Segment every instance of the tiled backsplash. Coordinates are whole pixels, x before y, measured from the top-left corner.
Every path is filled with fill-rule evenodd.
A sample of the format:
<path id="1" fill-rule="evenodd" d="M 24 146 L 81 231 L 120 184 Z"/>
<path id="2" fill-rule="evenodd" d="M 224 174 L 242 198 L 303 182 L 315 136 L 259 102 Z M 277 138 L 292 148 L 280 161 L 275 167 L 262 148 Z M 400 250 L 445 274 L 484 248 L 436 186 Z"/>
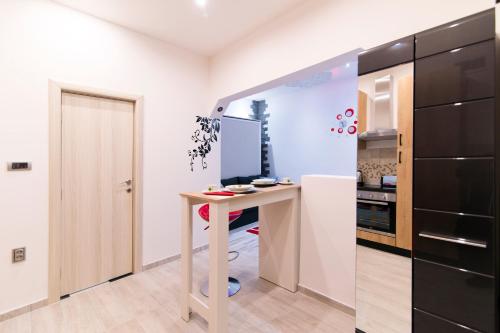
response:
<path id="1" fill-rule="evenodd" d="M 365 184 L 371 184 L 376 185 L 380 184 L 380 179 L 382 175 L 396 175 L 396 168 L 397 164 L 396 157 L 397 153 L 396 148 L 375 148 L 371 149 L 358 149 L 358 158 L 357 167 L 362 173 Z"/>

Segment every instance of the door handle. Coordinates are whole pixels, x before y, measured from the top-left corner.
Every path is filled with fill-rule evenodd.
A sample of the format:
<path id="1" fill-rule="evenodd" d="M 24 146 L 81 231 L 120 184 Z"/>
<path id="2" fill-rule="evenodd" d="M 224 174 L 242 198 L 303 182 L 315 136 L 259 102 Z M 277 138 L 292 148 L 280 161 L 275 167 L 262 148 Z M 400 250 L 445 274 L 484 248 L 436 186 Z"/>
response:
<path id="1" fill-rule="evenodd" d="M 402 134 L 399 134 L 399 145 L 402 146 L 403 145 L 402 142 Z"/>
<path id="2" fill-rule="evenodd" d="M 447 242 L 459 244 L 475 247 L 483 248 L 487 248 L 487 243 L 483 241 L 471 240 L 463 238 L 456 237 L 452 237 L 444 235 L 434 233 L 426 232 L 421 232 L 417 235 L 420 237 L 432 239 L 439 240 Z"/>
<path id="3" fill-rule="evenodd" d="M 398 154 L 398 161 L 400 165 L 402 162 L 402 151 L 399 151 Z"/>

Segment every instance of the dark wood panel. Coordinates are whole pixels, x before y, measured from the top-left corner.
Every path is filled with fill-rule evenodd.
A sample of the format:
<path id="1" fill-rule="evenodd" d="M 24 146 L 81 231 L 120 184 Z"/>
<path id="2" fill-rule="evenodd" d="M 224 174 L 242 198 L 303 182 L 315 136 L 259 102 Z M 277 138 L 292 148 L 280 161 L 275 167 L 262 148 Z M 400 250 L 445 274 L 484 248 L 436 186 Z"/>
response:
<path id="1" fill-rule="evenodd" d="M 494 251 L 495 247 L 494 240 L 494 219 L 481 217 L 440 212 L 417 210 L 414 210 L 414 239 L 413 244 L 414 256 L 420 258 L 485 274 L 494 275 Z M 477 243 L 484 243 L 486 248 L 450 242 L 440 239 L 424 237 L 429 235 L 447 237 L 454 239 L 468 240 Z"/>
<path id="2" fill-rule="evenodd" d="M 415 111 L 415 130 L 414 157 L 464 157 L 493 156 L 494 150 L 494 109 L 495 111 L 494 99 L 487 99 L 478 101 L 453 104 L 442 106 L 419 109 Z"/>
<path id="3" fill-rule="evenodd" d="M 358 75 L 362 75 L 401 64 L 414 61 L 414 37 L 413 35 L 367 50 L 361 53 L 358 58 Z"/>
<path id="4" fill-rule="evenodd" d="M 484 159 L 417 159 L 414 163 L 414 208 L 421 208 L 425 209 L 492 216 L 494 215 L 494 166 L 493 159 Z"/>
<path id="5" fill-rule="evenodd" d="M 468 328 L 449 321 L 431 314 L 421 311 L 417 309 L 413 309 L 413 323 L 414 333 L 429 333 L 433 332 L 446 333 L 480 333 L 479 331 Z"/>
<path id="6" fill-rule="evenodd" d="M 480 13 L 457 20 L 417 34 L 416 37 L 416 58 L 420 58 L 426 56 L 461 47 L 471 44 L 495 38 L 495 19 L 494 10 L 492 9 Z"/>
<path id="7" fill-rule="evenodd" d="M 494 96 L 494 41 L 487 41 L 481 43 L 447 52 L 421 59 L 416 60 L 415 65 L 415 107 L 419 108 L 492 97 Z"/>
<path id="8" fill-rule="evenodd" d="M 483 332 L 494 333 L 495 304 L 494 279 L 465 271 L 416 259 L 414 259 L 413 285 L 414 307 L 434 314 L 449 320 Z"/>

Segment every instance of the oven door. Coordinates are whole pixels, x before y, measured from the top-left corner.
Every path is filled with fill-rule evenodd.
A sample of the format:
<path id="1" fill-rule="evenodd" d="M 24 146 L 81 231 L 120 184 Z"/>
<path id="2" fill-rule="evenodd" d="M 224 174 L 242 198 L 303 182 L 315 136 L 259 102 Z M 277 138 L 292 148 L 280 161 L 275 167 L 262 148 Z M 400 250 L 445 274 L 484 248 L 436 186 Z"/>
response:
<path id="1" fill-rule="evenodd" d="M 395 234 L 395 203 L 391 202 L 379 201 L 373 200 L 357 199 L 357 226 L 360 227 Z"/>

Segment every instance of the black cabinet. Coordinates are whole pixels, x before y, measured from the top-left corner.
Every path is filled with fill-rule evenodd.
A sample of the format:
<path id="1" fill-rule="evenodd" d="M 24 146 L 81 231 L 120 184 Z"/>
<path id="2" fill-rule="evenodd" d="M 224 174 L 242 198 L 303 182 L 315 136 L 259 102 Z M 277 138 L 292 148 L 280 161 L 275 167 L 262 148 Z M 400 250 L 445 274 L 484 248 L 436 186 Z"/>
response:
<path id="1" fill-rule="evenodd" d="M 498 278 L 499 266 L 497 212 L 500 207 L 498 175 L 500 162 L 495 159 L 500 152 L 500 116 L 500 104 L 495 91 L 500 91 L 495 85 L 500 79 L 500 70 L 496 68 L 495 53 L 500 54 L 500 44 L 496 36 L 494 10 L 490 10 L 420 33 L 416 35 L 416 46 L 414 106 L 413 223 L 413 332 L 467 333 L 474 332 L 498 332 Z"/>
<path id="2" fill-rule="evenodd" d="M 490 216 L 494 216 L 494 162 L 492 158 L 475 158 L 473 159 L 416 159 L 414 162 L 414 207 L 433 210 Z"/>
<path id="3" fill-rule="evenodd" d="M 423 32 L 416 35 L 416 59 L 445 51 L 465 46 L 467 45 L 494 38 L 495 13 L 493 9 L 457 20 Z"/>
<path id="4" fill-rule="evenodd" d="M 490 275 L 494 275 L 494 251 L 495 247 L 494 238 L 494 219 L 490 217 L 482 217 L 445 212 L 440 212 L 416 209 L 414 213 L 413 228 L 414 226 L 414 245 L 413 249 L 415 257 L 459 268 Z"/>
<path id="5" fill-rule="evenodd" d="M 363 75 L 372 72 L 391 67 L 405 63 L 412 62 L 414 58 L 414 36 L 412 35 L 378 47 L 362 52 L 358 55 L 358 75 Z"/>
<path id="6" fill-rule="evenodd" d="M 494 97 L 494 41 L 491 40 L 470 46 L 435 55 L 415 61 L 415 107 L 419 108 L 491 97 Z"/>
<path id="7" fill-rule="evenodd" d="M 414 156 L 419 158 L 426 157 L 475 157 L 492 156 L 494 147 L 494 130 L 492 125 L 494 121 L 494 99 L 490 99 L 433 107 L 418 109 L 415 112 L 414 123 L 415 130 L 414 131 Z"/>
<path id="8" fill-rule="evenodd" d="M 413 333 L 429 333 L 433 332 L 446 333 L 480 333 L 479 331 L 475 330 L 469 328 L 444 319 L 417 309 L 413 309 L 414 328 Z"/>
<path id="9" fill-rule="evenodd" d="M 494 279 L 490 277 L 418 259 L 414 259 L 413 281 L 414 307 L 477 330 L 490 333 L 494 333 L 495 299 Z"/>

